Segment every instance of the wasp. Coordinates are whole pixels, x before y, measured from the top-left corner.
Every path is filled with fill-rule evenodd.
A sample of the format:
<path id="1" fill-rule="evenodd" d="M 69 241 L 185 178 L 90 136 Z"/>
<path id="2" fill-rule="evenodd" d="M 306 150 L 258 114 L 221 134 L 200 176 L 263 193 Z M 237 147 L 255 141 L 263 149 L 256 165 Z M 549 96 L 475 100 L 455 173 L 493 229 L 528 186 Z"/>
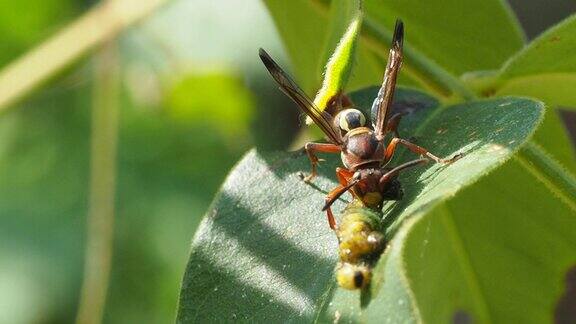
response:
<path id="1" fill-rule="evenodd" d="M 336 280 L 341 287 L 347 289 L 364 289 L 371 281 L 373 267 L 386 247 L 386 241 L 383 234 L 382 211 L 371 208 L 367 208 L 362 200 L 356 198 L 346 206 L 342 214 L 340 222 L 335 230 L 339 246 L 339 262 L 336 268 Z M 398 172 L 412 165 L 417 165 L 421 163 L 426 163 L 427 159 L 421 158 L 408 165 L 401 165 L 395 168 L 382 168 L 385 176 L 391 179 L 388 187 L 388 191 L 381 196 L 388 200 L 398 200 L 402 198 L 403 192 L 399 182 L 396 178 Z"/>
<path id="2" fill-rule="evenodd" d="M 449 164 L 460 158 L 460 153 L 449 159 L 442 159 L 431 153 L 426 149 L 400 137 L 397 129 L 403 113 L 390 114 L 397 78 L 402 64 L 404 29 L 402 21 L 397 20 L 382 85 L 371 107 L 371 125 L 367 124 L 367 119 L 361 111 L 352 107 L 352 103 L 344 94 L 330 101 L 342 106 L 331 114 L 318 108 L 304 92 L 276 62 L 261 48 L 258 55 L 283 92 L 294 101 L 301 110 L 308 115 L 327 137 L 328 143 L 320 143 L 312 142 L 306 143 L 304 148 L 311 162 L 311 173 L 302 179 L 308 183 L 317 175 L 318 153 L 340 153 L 343 165 L 335 170 L 339 185 L 327 194 L 322 210 L 326 211 L 330 229 L 337 230 L 336 222 L 330 207 L 341 195 L 348 191 L 366 207 L 381 211 L 383 203 L 388 200 L 401 200 L 401 189 L 396 176 L 402 171 L 432 160 L 438 163 Z M 391 169 L 387 167 L 400 144 L 421 157 Z"/>

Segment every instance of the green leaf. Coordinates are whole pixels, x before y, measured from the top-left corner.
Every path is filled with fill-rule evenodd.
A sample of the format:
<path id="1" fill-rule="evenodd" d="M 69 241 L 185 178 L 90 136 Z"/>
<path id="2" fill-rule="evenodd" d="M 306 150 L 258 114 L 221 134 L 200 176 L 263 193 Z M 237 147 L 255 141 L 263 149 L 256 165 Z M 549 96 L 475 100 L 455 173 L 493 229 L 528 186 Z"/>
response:
<path id="1" fill-rule="evenodd" d="M 576 174 L 576 152 L 574 148 L 574 145 L 569 137 L 567 130 L 559 115 L 559 111 L 554 109 L 548 109 L 545 115 L 545 119 L 534 135 L 532 142 L 540 145 L 559 162 L 573 174 Z"/>
<path id="2" fill-rule="evenodd" d="M 572 15 L 560 23 L 549 29 L 530 43 L 527 47 L 515 55 L 506 63 L 502 69 L 501 76 L 509 78 L 539 74 L 548 73 L 555 73 L 576 72 L 576 57 L 570 53 L 573 53 L 573 46 L 576 42 L 576 15 Z"/>
<path id="3" fill-rule="evenodd" d="M 576 74 L 545 74 L 516 78 L 502 82 L 499 78 L 498 72 L 492 71 L 482 71 L 466 75 L 465 80 L 469 85 L 485 95 L 490 96 L 494 95 L 498 96 L 511 95 L 533 97 L 543 101 L 551 108 L 571 108 L 576 107 L 576 97 L 573 90 L 576 85 Z M 544 121 L 535 134 L 532 141 L 542 147 L 572 173 L 576 175 L 576 152 L 567 130 L 560 118 L 558 110 L 554 109 L 547 109 Z"/>
<path id="4" fill-rule="evenodd" d="M 521 51 L 509 59 L 500 71 L 487 73 L 478 73 L 468 76 L 466 81 L 483 93 L 497 96 L 512 95 L 533 97 L 543 101 L 551 108 L 561 108 L 576 109 L 576 60 L 570 53 L 576 46 L 576 16 L 572 16 L 542 34 Z M 576 173 L 576 152 L 568 136 L 567 131 L 555 110 L 549 110 L 546 115 L 546 119 L 534 136 L 534 142 L 539 144 L 555 158 L 573 173 Z"/>
<path id="5" fill-rule="evenodd" d="M 402 256 L 392 264 L 390 257 L 380 272 L 396 265 L 397 272 L 386 275 L 386 279 L 399 277 L 404 280 L 402 294 L 389 290 L 387 281 L 383 285 L 379 294 L 369 305 L 365 311 L 367 318 L 375 320 L 392 316 L 389 306 L 402 303 L 412 305 L 413 322 L 436 323 L 460 322 L 455 318 L 463 318 L 472 323 L 553 323 L 553 314 L 561 295 L 567 288 L 563 281 L 568 271 L 576 265 L 576 238 L 573 234 L 576 229 L 575 211 L 550 195 L 549 191 L 534 177 L 524 171 L 517 161 L 511 160 L 488 177 L 484 177 L 476 184 L 463 190 L 456 197 L 437 207 L 425 217 L 416 217 L 403 228 L 398 236 L 404 239 L 392 241 L 390 256 L 394 254 Z"/>
<path id="6" fill-rule="evenodd" d="M 367 0 L 365 7 L 365 23 L 363 27 L 363 41 L 375 52 L 385 59 L 392 33 L 391 29 L 397 18 L 404 20 L 406 28 L 405 56 L 403 74 L 410 77 L 421 87 L 443 98 L 455 96 L 471 100 L 475 95 L 454 75 L 480 69 L 491 69 L 499 67 L 508 57 L 521 48 L 523 41 L 522 32 L 514 16 L 505 3 L 499 0 L 481 1 L 444 1 L 440 7 L 437 2 L 405 1 L 384 1 Z"/>
<path id="7" fill-rule="evenodd" d="M 527 170 L 535 177 L 543 183 L 554 195 L 576 212 L 576 179 L 570 174 L 558 163 L 547 155 L 547 152 L 542 149 L 539 145 L 529 142 L 520 152 L 517 156 L 518 160 L 523 166 Z"/>
<path id="8" fill-rule="evenodd" d="M 362 41 L 359 45 L 358 66 L 351 79 L 350 88 L 355 89 L 359 86 L 366 86 L 380 83 L 381 75 L 373 72 L 383 70 L 391 37 L 395 18 L 401 18 L 405 21 L 407 31 L 404 68 L 400 78 L 400 84 L 421 87 L 441 97 L 449 97 L 453 95 L 468 99 L 474 96 L 454 75 L 473 70 L 498 68 L 508 57 L 522 47 L 523 36 L 518 23 L 506 4 L 499 0 L 461 2 L 453 0 L 440 6 L 436 4 L 417 1 L 401 1 L 385 2 L 368 0 L 365 6 L 366 17 L 362 32 Z M 287 3 L 271 0 L 265 0 L 294 63 L 298 61 L 306 64 L 298 67 L 296 74 L 306 90 L 310 92 L 319 85 L 319 77 L 313 72 L 319 70 L 328 54 L 318 55 L 318 41 L 327 32 L 321 27 L 317 27 L 319 20 L 330 27 L 326 48 L 334 48 L 334 34 L 341 35 L 343 17 L 349 15 L 350 1 L 332 1 L 329 7 L 326 1 L 294 1 Z M 326 19 L 329 10 L 331 19 L 329 24 Z M 441 25 L 437 22 L 439 16 L 443 17 Z M 462 14 L 469 11 L 470 15 Z"/>
<path id="9" fill-rule="evenodd" d="M 325 193 L 334 186 L 333 168 L 341 163 L 332 155 L 320 168 L 320 176 L 312 186 L 299 181 L 298 172 L 309 170 L 309 162 L 302 152 L 265 154 L 252 151 L 240 162 L 229 176 L 195 236 L 181 291 L 178 318 L 180 322 L 219 320 L 265 321 L 328 321 L 338 317 L 342 320 L 357 320 L 361 317 L 359 293 L 340 290 L 335 286 L 333 271 L 337 257 L 337 241 L 320 209 Z M 372 298 L 365 298 L 367 320 L 377 313 L 396 318 L 397 322 L 417 319 L 419 311 L 410 300 L 412 293 L 406 289 L 406 279 L 397 275 L 404 272 L 404 256 L 399 249 L 410 232 L 408 224 L 412 224 L 444 201 L 506 160 L 526 141 L 540 121 L 543 111 L 543 104 L 527 99 L 509 97 L 480 101 L 448 107 L 439 107 L 435 99 L 414 90 L 398 89 L 396 96 L 396 107 L 412 111 L 401 123 L 400 133 L 406 137 L 415 136 L 418 142 L 440 156 L 449 156 L 461 152 L 466 155 L 451 166 L 431 165 L 402 175 L 405 197 L 401 202 L 385 206 L 387 217 L 394 221 L 388 231 L 391 236 L 400 228 L 375 275 Z M 371 88 L 351 94 L 353 101 L 364 110 L 368 110 L 378 88 Z M 393 163 L 416 158 L 404 150 Z M 505 227 L 492 229 L 506 234 L 514 228 Z M 343 208 L 343 202 L 336 202 L 335 211 Z M 435 255 L 442 255 L 444 251 L 434 250 Z M 382 299 L 386 304 L 376 303 Z"/>
<path id="10" fill-rule="evenodd" d="M 534 97 L 544 101 L 552 107 L 562 106 L 571 109 L 576 109 L 576 95 L 573 90 L 576 88 L 576 73 L 546 73 L 544 70 L 542 73 L 510 79 L 505 81 L 500 85 L 496 87 L 495 95 L 510 95 L 510 94 Z M 571 45 L 576 47 L 576 42 Z"/>
<path id="11" fill-rule="evenodd" d="M 366 20 L 385 30 L 391 30 L 397 17 L 404 21 L 406 30 L 406 41 L 418 51 L 439 64 L 444 69 L 453 74 L 460 74 L 469 71 L 499 68 L 502 63 L 523 46 L 524 36 L 515 17 L 505 1 L 497 0 L 470 0 L 466 1 L 454 0 L 442 1 L 441 5 L 436 1 L 402 0 L 381 1 L 377 0 L 365 0 L 365 7 Z"/>
<path id="12" fill-rule="evenodd" d="M 319 60 L 324 49 L 322 41 L 325 37 L 328 23 L 326 17 L 320 16 L 310 1 L 304 0 L 285 1 L 271 0 L 265 0 L 263 1 L 275 22 L 280 35 L 294 68 L 294 72 L 301 87 L 310 94 L 317 89 L 320 83 L 319 67 L 326 62 L 319 63 Z"/>
<path id="13" fill-rule="evenodd" d="M 573 90 L 576 86 L 576 58 L 573 54 L 573 50 L 576 45 L 576 15 L 573 15 L 546 31 L 521 51 L 509 59 L 501 70 L 495 87 L 497 95 L 508 94 L 517 94 L 540 98 L 552 106 L 562 105 L 576 110 L 576 94 Z"/>

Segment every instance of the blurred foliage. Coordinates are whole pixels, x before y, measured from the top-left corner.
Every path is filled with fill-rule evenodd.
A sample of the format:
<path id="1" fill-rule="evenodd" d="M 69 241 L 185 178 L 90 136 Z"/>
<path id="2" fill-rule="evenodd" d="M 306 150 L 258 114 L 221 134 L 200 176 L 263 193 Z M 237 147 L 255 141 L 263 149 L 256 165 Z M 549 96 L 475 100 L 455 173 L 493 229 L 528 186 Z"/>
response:
<path id="1" fill-rule="evenodd" d="M 122 114 L 119 160 L 118 197 L 115 260 L 107 319 L 140 320 L 153 318 L 159 321 L 171 318 L 176 298 L 174 292 L 179 282 L 183 259 L 188 249 L 186 243 L 199 219 L 189 215 L 201 215 L 228 170 L 248 146 L 249 138 L 231 145 L 229 133 L 221 134 L 221 126 L 184 123 L 161 110 L 144 113 L 137 111 L 126 100 Z M 86 209 L 89 134 L 90 82 L 63 91 L 55 90 L 39 100 L 33 99 L 4 117 L 0 124 L 2 135 L 0 165 L 0 205 L 2 209 L 2 260 L 19 259 L 26 255 L 38 255 L 25 261 L 32 264 L 23 269 L 17 267 L 11 275 L 25 273 L 37 297 L 45 300 L 36 308 L 40 320 L 56 321 L 73 319 L 82 268 L 84 221 Z M 135 314 L 125 310 L 132 304 Z M 247 134 L 246 126 L 240 133 Z M 176 109 L 168 105 L 167 110 Z"/>
<path id="2" fill-rule="evenodd" d="M 239 78 L 232 77 L 224 73 L 216 73 L 208 75 L 186 77 L 174 86 L 169 96 L 167 106 L 169 115 L 174 119 L 197 128 L 217 129 L 235 143 L 230 144 L 238 144 L 238 139 L 245 141 L 247 134 L 241 134 L 247 130 L 253 108 L 253 99 Z M 237 135 L 245 135 L 240 137 Z"/>
<path id="3" fill-rule="evenodd" d="M 281 63 L 286 61 L 279 38 L 263 3 L 259 1 L 229 0 L 225 4 L 206 0 L 175 0 L 137 27 L 132 28 L 119 39 L 123 66 L 123 78 L 116 221 L 114 258 L 105 321 L 113 323 L 152 322 L 171 322 L 174 318 L 178 289 L 188 254 L 190 237 L 228 171 L 251 145 L 267 150 L 284 148 L 291 143 L 298 125 L 297 112 L 270 80 L 257 59 L 257 48 L 261 46 L 271 50 Z M 89 164 L 90 116 L 93 88 L 90 58 L 76 64 L 0 118 L 0 323 L 51 323 L 72 322 L 76 313 L 83 266 Z M 4 1 L 0 2 L 0 64 L 5 65 L 80 15 L 94 1 L 50 0 Z M 294 57 L 293 66 L 309 91 L 316 88 L 320 79 L 319 71 L 325 62 L 307 52 L 298 53 L 291 45 L 300 43 L 317 49 L 317 53 L 332 45 L 326 34 L 325 21 L 339 13 L 328 12 L 312 24 L 318 28 L 313 30 L 297 23 L 300 18 L 315 17 L 318 4 L 310 6 L 311 12 L 284 12 L 287 22 L 292 15 L 298 17 L 288 29 L 300 28 L 299 36 L 287 42 L 286 51 Z M 355 88 L 377 82 L 381 79 L 382 61 L 360 45 L 357 75 L 352 75 L 350 87 Z M 312 2 L 299 0 L 305 7 Z"/>
<path id="4" fill-rule="evenodd" d="M 81 8 L 78 1 L 66 0 L 48 0 L 38 1 L 34 0 L 10 1 L 4 0 L 0 2 L 0 35 L 2 35 L 2 42 L 0 42 L 0 62 L 5 63 L 23 53 L 28 49 L 54 32 L 61 26 L 76 16 Z"/>
<path id="5" fill-rule="evenodd" d="M 119 40 L 123 63 L 117 200 L 114 259 L 105 317 L 105 322 L 171 322 L 174 317 L 177 293 L 189 247 L 188 243 L 200 218 L 226 174 L 244 152 L 255 143 L 270 149 L 285 147 L 290 141 L 298 121 L 296 112 L 286 108 L 287 101 L 274 93 L 274 87 L 261 79 L 255 64 L 243 64 L 248 56 L 255 59 L 258 44 L 269 42 L 274 33 L 263 7 L 257 1 L 248 5 L 236 0 L 226 12 L 206 1 L 174 1 L 144 24 L 130 31 Z M 71 322 L 75 318 L 83 268 L 89 163 L 90 117 L 93 89 L 92 61 L 88 59 L 79 63 L 0 118 L 0 322 L 23 323 L 31 322 L 50 323 Z M 0 59 L 5 65 L 81 13 L 77 1 L 46 1 L 2 2 L 0 28 L 4 34 Z M 180 48 L 178 44 L 198 37 L 189 33 L 203 34 L 200 26 L 207 26 L 223 39 L 231 40 L 233 30 L 252 52 L 235 52 L 237 41 L 219 45 L 223 50 L 198 50 L 202 45 L 192 44 L 194 48 Z M 220 9 L 220 17 L 208 22 L 191 21 L 189 15 L 198 15 L 197 7 L 204 7 L 200 14 Z M 232 25 L 231 14 L 241 6 L 251 10 Z M 257 34 L 251 28 L 259 24 L 263 26 Z M 175 26 L 185 33 L 175 33 L 170 29 Z M 251 34 L 253 43 L 243 41 Z"/>

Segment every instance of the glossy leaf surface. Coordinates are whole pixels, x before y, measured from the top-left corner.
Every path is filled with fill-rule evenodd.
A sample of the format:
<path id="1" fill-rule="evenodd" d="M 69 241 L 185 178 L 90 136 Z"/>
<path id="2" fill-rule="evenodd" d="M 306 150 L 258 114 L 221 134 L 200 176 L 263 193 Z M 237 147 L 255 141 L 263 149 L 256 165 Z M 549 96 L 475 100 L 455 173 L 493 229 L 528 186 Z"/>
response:
<path id="1" fill-rule="evenodd" d="M 321 176 L 310 186 L 299 181 L 298 172 L 309 170 L 309 161 L 300 153 L 261 154 L 253 150 L 240 162 L 229 176 L 196 234 L 181 291 L 178 320 L 182 322 L 222 319 L 248 321 L 333 320 L 335 315 L 342 320 L 375 319 L 394 316 L 394 320 L 409 321 L 417 319 L 422 310 L 409 299 L 417 292 L 405 279 L 407 260 L 402 248 L 411 233 L 412 224 L 422 219 L 462 188 L 474 182 L 510 157 L 515 150 L 528 139 L 539 122 L 543 113 L 542 104 L 531 100 L 511 97 L 481 101 L 449 107 L 439 107 L 437 101 L 422 93 L 411 90 L 398 90 L 396 98 L 396 108 L 412 112 L 401 122 L 400 133 L 407 137 L 415 137 L 416 141 L 440 156 L 449 156 L 460 152 L 465 153 L 464 158 L 449 166 L 431 164 L 401 175 L 405 196 L 402 201 L 386 206 L 386 219 L 392 223 L 387 232 L 393 238 L 387 254 L 379 263 L 371 297 L 364 294 L 365 311 L 360 310 L 360 294 L 336 288 L 333 276 L 338 244 L 321 210 L 325 193 L 335 185 L 333 171 L 338 164 L 338 157 L 329 157 L 320 169 Z M 353 101 L 366 110 L 376 94 L 376 87 L 352 94 Z M 430 253 L 435 257 L 455 257 L 454 252 L 431 248 Z M 411 153 L 401 149 L 393 164 L 416 157 Z M 474 297 L 463 291 L 461 299 L 465 301 Z M 337 202 L 335 211 L 342 209 L 344 202 Z M 510 228 L 494 228 L 506 234 Z M 431 268 L 436 276 L 442 273 Z M 468 249 L 462 244 L 458 249 Z M 425 294 L 415 298 L 426 298 Z"/>

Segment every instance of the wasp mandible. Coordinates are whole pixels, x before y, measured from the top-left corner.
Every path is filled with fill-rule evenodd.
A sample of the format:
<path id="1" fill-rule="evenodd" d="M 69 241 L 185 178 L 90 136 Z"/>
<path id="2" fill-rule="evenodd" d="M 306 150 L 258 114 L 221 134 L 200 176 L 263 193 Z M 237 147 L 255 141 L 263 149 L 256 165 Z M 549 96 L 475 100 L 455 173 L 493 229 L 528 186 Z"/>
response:
<path id="1" fill-rule="evenodd" d="M 401 200 L 402 192 L 396 177 L 401 171 L 431 161 L 446 164 L 451 163 L 461 157 L 460 153 L 449 159 L 442 159 L 431 153 L 426 149 L 400 137 L 397 129 L 403 113 L 391 114 L 391 108 L 397 79 L 403 57 L 402 51 L 404 34 L 403 22 L 397 20 L 382 85 L 373 103 L 371 114 L 372 124 L 368 125 L 366 117 L 360 110 L 353 108 L 350 100 L 344 96 L 333 100 L 344 106 L 332 114 L 318 108 L 304 92 L 276 62 L 261 48 L 259 52 L 260 58 L 281 89 L 315 122 L 327 137 L 329 143 L 308 142 L 305 146 L 305 150 L 311 162 L 311 173 L 303 180 L 309 183 L 317 174 L 317 165 L 319 161 L 316 153 L 340 153 L 344 168 L 338 167 L 335 173 L 340 184 L 327 195 L 323 209 L 327 214 L 329 224 L 332 229 L 336 229 L 336 223 L 330 207 L 343 193 L 350 190 L 353 196 L 358 199 L 367 207 L 377 210 L 381 210 L 384 200 Z M 421 157 L 391 169 L 385 167 L 393 156 L 400 144 Z M 392 134 L 390 141 L 386 140 L 387 134 Z"/>

